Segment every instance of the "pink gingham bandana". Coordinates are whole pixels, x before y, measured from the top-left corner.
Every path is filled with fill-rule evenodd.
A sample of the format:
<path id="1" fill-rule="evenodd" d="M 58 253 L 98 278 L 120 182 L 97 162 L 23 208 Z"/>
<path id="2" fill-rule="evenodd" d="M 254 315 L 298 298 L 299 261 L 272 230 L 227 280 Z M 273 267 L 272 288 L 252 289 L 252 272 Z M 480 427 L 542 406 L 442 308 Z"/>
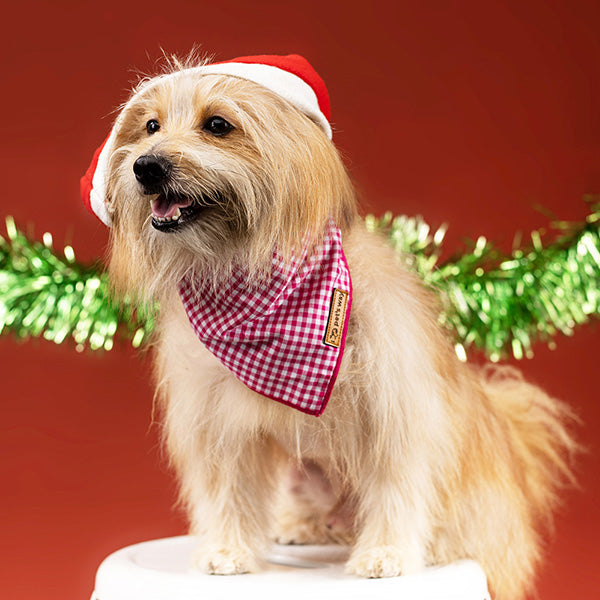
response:
<path id="1" fill-rule="evenodd" d="M 270 277 L 258 283 L 249 284 L 247 276 L 241 272 L 234 273 L 228 283 L 217 291 L 185 278 L 179 283 L 179 292 L 191 324 L 202 343 L 246 386 L 262 395 L 317 417 L 324 411 L 336 379 L 343 353 L 352 295 L 351 278 L 341 244 L 341 231 L 331 221 L 322 242 L 309 252 L 305 250 L 301 260 L 285 263 L 275 252 Z"/>

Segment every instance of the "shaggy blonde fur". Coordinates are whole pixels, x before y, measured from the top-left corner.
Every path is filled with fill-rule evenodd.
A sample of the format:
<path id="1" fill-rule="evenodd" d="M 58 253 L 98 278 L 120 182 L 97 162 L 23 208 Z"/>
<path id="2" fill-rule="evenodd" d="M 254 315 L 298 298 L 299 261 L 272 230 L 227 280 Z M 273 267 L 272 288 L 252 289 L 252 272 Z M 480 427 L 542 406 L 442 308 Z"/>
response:
<path id="1" fill-rule="evenodd" d="M 337 151 L 317 126 L 283 99 L 256 84 L 229 76 L 197 76 L 184 69 L 168 77 L 159 77 L 141 85 L 118 119 L 116 149 L 110 160 L 109 209 L 113 220 L 110 268 L 117 289 L 161 302 L 156 344 L 157 387 L 163 413 L 166 448 L 178 474 L 193 533 L 202 534 L 196 558 L 198 567 L 212 573 L 243 573 L 259 569 L 262 553 L 273 535 L 286 542 L 352 541 L 353 547 L 346 571 L 364 577 L 384 577 L 417 572 L 425 566 L 471 557 L 481 563 L 498 600 L 517 600 L 529 592 L 541 553 L 541 527 L 549 521 L 561 483 L 570 478 L 568 459 L 575 446 L 569 433 L 570 411 L 509 368 L 478 367 L 460 363 L 437 323 L 438 303 L 379 236 L 367 232 L 358 216 L 353 188 Z M 289 256 L 307 240 L 317 241 L 330 215 L 339 224 L 353 281 L 354 297 L 344 357 L 330 403 L 321 418 L 309 416 L 258 395 L 241 384 L 196 338 L 176 292 L 177 281 L 190 272 L 217 287 L 227 278 L 233 264 L 245 264 L 256 278 L 267 277 L 273 248 Z M 164 155 L 174 164 L 170 186 L 180 193 L 217 198 L 217 203 L 181 230 L 168 235 L 151 227 L 149 197 L 143 195 L 132 171 L 134 161 L 143 154 Z M 200 125 L 215 114 L 228 120 L 235 128 L 222 138 L 207 133 Z M 160 122 L 160 132 L 149 136 L 144 126 L 150 118 Z"/>

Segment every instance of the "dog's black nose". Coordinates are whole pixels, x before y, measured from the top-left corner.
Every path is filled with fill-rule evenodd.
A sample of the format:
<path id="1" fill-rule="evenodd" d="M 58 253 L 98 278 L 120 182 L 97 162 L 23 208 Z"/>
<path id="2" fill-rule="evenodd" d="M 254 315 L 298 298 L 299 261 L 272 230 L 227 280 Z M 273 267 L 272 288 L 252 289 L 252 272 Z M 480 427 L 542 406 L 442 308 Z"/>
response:
<path id="1" fill-rule="evenodd" d="M 170 162 L 161 156 L 153 155 L 142 155 L 134 162 L 133 169 L 137 181 L 141 183 L 144 188 L 144 192 L 149 194 L 156 193 L 161 185 L 165 183 L 170 173 L 171 167 Z"/>

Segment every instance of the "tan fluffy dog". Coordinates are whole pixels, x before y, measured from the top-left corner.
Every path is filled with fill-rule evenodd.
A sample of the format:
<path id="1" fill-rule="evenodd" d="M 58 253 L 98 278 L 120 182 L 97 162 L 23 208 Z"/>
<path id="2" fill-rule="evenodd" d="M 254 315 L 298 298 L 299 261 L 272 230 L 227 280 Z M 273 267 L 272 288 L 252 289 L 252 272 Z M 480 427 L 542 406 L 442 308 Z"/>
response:
<path id="1" fill-rule="evenodd" d="M 255 83 L 227 75 L 196 75 L 184 69 L 163 81 L 141 86 L 121 114 L 109 167 L 108 206 L 113 223 L 110 269 L 116 287 L 161 302 L 156 345 L 156 370 L 168 451 L 179 477 L 193 532 L 201 534 L 196 565 L 211 573 L 229 574 L 256 571 L 268 539 L 305 543 L 350 539 L 353 545 L 347 572 L 366 577 L 385 577 L 413 573 L 428 565 L 469 557 L 480 562 L 498 599 L 520 599 L 530 588 L 541 551 L 540 527 L 549 521 L 561 480 L 570 477 L 566 458 L 574 446 L 564 424 L 571 419 L 567 409 L 509 368 L 480 368 L 461 363 L 437 323 L 438 301 L 402 263 L 381 237 L 367 232 L 357 212 L 354 190 L 337 150 L 318 126 L 280 96 Z M 274 247 L 287 257 L 310 237 L 317 240 L 330 216 L 339 224 L 354 286 L 354 298 L 343 362 L 329 405 L 318 419 L 269 400 L 246 388 L 200 343 L 189 323 L 175 288 L 183 275 L 191 273 L 217 287 L 226 280 L 233 264 L 244 264 L 257 280 L 267 276 Z M 170 164 L 169 193 L 196 197 L 196 213 L 168 233 L 152 228 L 149 198 L 134 177 L 133 162 L 145 155 L 159 156 Z M 286 479 L 290 493 L 282 502 L 278 496 L 285 467 L 293 469 Z"/>

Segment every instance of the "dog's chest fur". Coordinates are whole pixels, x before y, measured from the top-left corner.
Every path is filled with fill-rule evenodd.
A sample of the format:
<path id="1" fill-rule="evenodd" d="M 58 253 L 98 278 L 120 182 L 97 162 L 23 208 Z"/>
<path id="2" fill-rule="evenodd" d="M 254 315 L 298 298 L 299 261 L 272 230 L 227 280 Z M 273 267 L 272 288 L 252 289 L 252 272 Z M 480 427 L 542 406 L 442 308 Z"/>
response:
<path id="1" fill-rule="evenodd" d="M 181 302 L 175 297 L 169 308 L 162 311 L 159 343 L 163 365 L 160 370 L 167 379 L 168 387 L 187 388 L 183 395 L 178 394 L 178 411 L 182 409 L 182 396 L 188 404 L 184 413 L 190 416 L 190 425 L 196 418 L 198 413 L 208 415 L 213 422 L 210 427 L 218 435 L 233 435 L 260 429 L 289 455 L 320 461 L 331 454 L 331 423 L 327 416 L 317 417 L 305 414 L 287 406 L 261 396 L 244 385 L 200 342 L 192 328 Z M 335 403 L 337 394 L 334 394 L 331 402 Z"/>

